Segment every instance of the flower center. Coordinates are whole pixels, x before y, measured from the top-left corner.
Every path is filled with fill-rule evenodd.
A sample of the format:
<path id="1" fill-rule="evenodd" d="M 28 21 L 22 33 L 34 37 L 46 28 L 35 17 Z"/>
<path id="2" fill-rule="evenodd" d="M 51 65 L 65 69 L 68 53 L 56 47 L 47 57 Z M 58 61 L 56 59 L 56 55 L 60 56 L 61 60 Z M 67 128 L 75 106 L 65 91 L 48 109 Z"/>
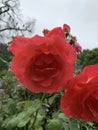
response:
<path id="1" fill-rule="evenodd" d="M 45 54 L 43 53 L 41 54 L 37 57 L 33 63 L 33 68 L 32 66 L 33 74 L 32 72 L 33 76 L 34 77 L 32 77 L 34 81 L 38 81 L 39 79 L 39 81 L 48 79 L 56 76 L 58 72 L 59 66 L 59 65 L 55 57 L 56 56 L 54 56 L 51 54 Z"/>
<path id="2" fill-rule="evenodd" d="M 50 68 L 56 68 L 57 66 L 57 62 L 52 54 L 45 54 L 43 53 L 39 55 L 35 60 L 34 64 L 33 65 L 37 68 L 41 69 Z"/>

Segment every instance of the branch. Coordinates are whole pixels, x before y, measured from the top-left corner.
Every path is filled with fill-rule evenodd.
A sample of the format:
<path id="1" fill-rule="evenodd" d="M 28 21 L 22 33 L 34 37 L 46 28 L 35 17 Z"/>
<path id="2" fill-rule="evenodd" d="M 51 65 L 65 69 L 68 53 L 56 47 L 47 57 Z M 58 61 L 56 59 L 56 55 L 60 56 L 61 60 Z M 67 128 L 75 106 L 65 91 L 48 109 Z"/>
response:
<path id="1" fill-rule="evenodd" d="M 11 30 L 22 31 L 27 31 L 27 28 L 22 29 L 20 28 L 8 27 L 7 28 L 1 29 L 0 32 L 2 32 L 7 30 Z M 28 31 L 30 31 L 29 29 Z"/>
<path id="2" fill-rule="evenodd" d="M 1 7 L 0 10 L 0 15 L 4 13 L 9 11 L 9 7 L 7 5 L 7 7 L 8 8 L 3 11 L 1 10 L 5 7 L 6 7 L 6 6 L 3 7 Z"/>

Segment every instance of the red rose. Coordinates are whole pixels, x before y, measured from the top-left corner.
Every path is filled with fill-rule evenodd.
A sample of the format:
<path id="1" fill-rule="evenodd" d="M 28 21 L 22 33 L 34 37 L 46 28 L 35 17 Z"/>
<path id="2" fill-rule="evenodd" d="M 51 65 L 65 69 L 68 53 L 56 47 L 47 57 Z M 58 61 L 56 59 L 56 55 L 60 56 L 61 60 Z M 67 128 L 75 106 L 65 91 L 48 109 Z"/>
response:
<path id="1" fill-rule="evenodd" d="M 79 75 L 74 78 L 69 82 L 68 83 L 66 87 L 67 87 L 67 90 L 66 90 L 64 95 L 61 100 L 61 108 L 63 112 L 64 112 L 67 117 L 71 117 L 70 116 L 77 119 L 81 119 L 87 121 L 93 122 L 98 122 L 98 65 L 90 65 L 92 66 L 85 67 L 84 71 Z"/>
<path id="2" fill-rule="evenodd" d="M 49 33 L 49 30 L 48 29 L 44 29 L 43 32 L 44 36 L 45 35 Z"/>
<path id="3" fill-rule="evenodd" d="M 74 47 L 76 51 L 76 52 L 80 52 L 81 54 L 82 50 L 82 47 L 78 44 L 80 43 L 75 43 Z"/>
<path id="4" fill-rule="evenodd" d="M 70 32 L 70 30 L 71 30 L 69 25 L 65 24 L 63 24 L 63 28 L 64 32 Z"/>
<path id="5" fill-rule="evenodd" d="M 68 80 L 71 78 L 72 78 L 74 69 L 74 64 L 76 60 L 76 55 L 75 51 L 66 41 L 63 30 L 62 29 L 58 27 L 49 32 L 46 36 L 39 36 L 37 35 L 31 38 L 26 38 L 21 36 L 17 37 L 13 40 L 11 45 L 9 49 L 14 55 L 14 57 L 12 61 L 11 69 L 16 76 L 18 77 L 19 81 L 25 85 L 26 87 L 27 88 L 33 92 L 37 93 L 42 92 L 52 93 L 55 92 L 59 92 L 67 81 Z"/>

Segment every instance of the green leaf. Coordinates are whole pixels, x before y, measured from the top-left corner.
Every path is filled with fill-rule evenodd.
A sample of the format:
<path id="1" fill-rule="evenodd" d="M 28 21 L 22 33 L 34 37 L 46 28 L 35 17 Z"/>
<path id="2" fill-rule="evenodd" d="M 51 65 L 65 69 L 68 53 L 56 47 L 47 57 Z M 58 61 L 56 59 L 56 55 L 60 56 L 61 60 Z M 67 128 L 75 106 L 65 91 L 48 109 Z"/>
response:
<path id="1" fill-rule="evenodd" d="M 51 105 L 54 101 L 56 97 L 57 98 L 59 94 L 55 94 L 51 97 L 50 97 L 49 102 Z"/>
<path id="2" fill-rule="evenodd" d="M 3 129 L 5 127 L 9 120 L 11 120 L 11 118 L 7 118 L 3 121 L 2 125 Z"/>
<path id="3" fill-rule="evenodd" d="M 35 127 L 37 130 L 37 128 L 41 127 L 42 123 L 43 116 L 42 116 L 39 114 L 38 113 L 37 118 L 35 123 Z"/>
<path id="4" fill-rule="evenodd" d="M 13 117 L 15 118 L 10 119 L 5 126 L 6 129 L 11 129 L 16 127 L 18 122 L 18 121 L 17 117 Z"/>
<path id="5" fill-rule="evenodd" d="M 41 126 L 40 128 L 36 128 L 36 130 L 43 130 L 43 128 Z"/>
<path id="6" fill-rule="evenodd" d="M 47 127 L 48 129 L 49 130 L 60 130 L 61 126 L 60 122 L 58 122 L 60 121 L 56 119 L 52 119 L 52 121 L 51 119 Z"/>
<path id="7" fill-rule="evenodd" d="M 58 120 L 60 124 L 60 130 L 69 130 L 68 119 L 69 118 L 65 118 L 67 117 L 60 111 L 58 111 L 54 113 L 53 117 L 54 119 L 58 119 Z"/>
<path id="8" fill-rule="evenodd" d="M 17 127 L 22 128 L 20 127 L 24 127 L 30 120 L 30 117 L 28 116 L 27 116 L 21 120 L 18 124 Z"/>
<path id="9" fill-rule="evenodd" d="M 78 124 L 77 120 L 70 118 L 69 120 L 69 124 L 70 130 L 80 130 Z"/>
<path id="10" fill-rule="evenodd" d="M 0 57 L 0 61 L 1 61 L 6 64 L 8 64 L 8 62 L 7 61 Z"/>
<path id="11" fill-rule="evenodd" d="M 65 118 L 67 117 L 63 114 L 65 113 L 59 113 L 58 118 L 63 121 L 65 122 L 66 120 L 68 123 L 68 118 Z"/>
<path id="12" fill-rule="evenodd" d="M 8 129 L 11 128 L 15 128 L 20 121 L 26 117 L 28 113 L 25 112 L 27 111 L 24 111 L 22 112 L 17 115 L 15 115 L 5 122 L 3 126 Z"/>

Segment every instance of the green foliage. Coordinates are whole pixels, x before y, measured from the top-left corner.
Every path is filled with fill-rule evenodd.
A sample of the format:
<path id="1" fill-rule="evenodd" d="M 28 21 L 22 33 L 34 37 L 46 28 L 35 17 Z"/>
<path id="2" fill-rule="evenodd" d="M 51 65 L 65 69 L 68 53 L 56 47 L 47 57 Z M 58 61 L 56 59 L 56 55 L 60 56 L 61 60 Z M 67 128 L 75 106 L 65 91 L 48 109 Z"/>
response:
<path id="1" fill-rule="evenodd" d="M 15 127 L 20 128 L 21 128 L 25 127 L 27 123 L 31 120 L 34 120 L 34 115 L 37 109 L 39 108 L 40 104 L 40 100 L 35 100 L 31 102 L 32 101 L 29 101 L 19 102 L 15 104 L 16 106 L 16 108 L 19 104 L 23 105 L 24 104 L 25 105 L 23 109 L 22 110 L 22 111 L 15 113 L 12 115 L 11 115 L 7 118 L 5 118 L 7 119 L 3 121 L 2 127 L 6 128 L 7 129 L 17 128 Z M 28 103 L 28 107 L 27 105 Z"/>
<path id="2" fill-rule="evenodd" d="M 77 64 L 82 65 L 83 65 L 83 67 L 87 66 L 88 65 L 98 64 L 98 48 L 93 48 L 95 49 L 89 50 L 90 49 L 84 50 L 83 51 L 79 56 L 77 63 Z"/>
<path id="3" fill-rule="evenodd" d="M 10 62 L 12 56 L 11 53 L 6 49 L 8 48 L 7 44 L 1 44 L 0 42 L 0 71 L 1 71 L 8 68 L 9 64 L 6 63 L 9 62 Z"/>
<path id="4" fill-rule="evenodd" d="M 50 121 L 47 127 L 48 129 L 49 130 L 60 130 L 61 125 L 58 119 L 54 119 L 50 120 Z"/>
<path id="5" fill-rule="evenodd" d="M 78 123 L 76 122 L 78 121 L 71 118 L 69 120 L 70 130 L 79 130 L 80 129 Z"/>

